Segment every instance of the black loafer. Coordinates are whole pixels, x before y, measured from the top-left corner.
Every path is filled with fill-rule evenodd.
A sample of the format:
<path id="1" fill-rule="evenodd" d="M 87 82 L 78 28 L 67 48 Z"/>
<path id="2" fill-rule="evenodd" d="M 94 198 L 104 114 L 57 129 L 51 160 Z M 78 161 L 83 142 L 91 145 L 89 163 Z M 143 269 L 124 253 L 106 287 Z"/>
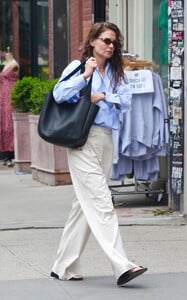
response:
<path id="1" fill-rule="evenodd" d="M 141 266 L 140 267 L 140 268 L 135 271 L 132 270 L 136 269 L 136 267 L 132 269 L 131 269 L 124 273 L 119 277 L 117 281 L 117 285 L 122 286 L 131 280 L 142 274 L 148 270 L 148 269 Z"/>
<path id="2" fill-rule="evenodd" d="M 59 279 L 59 277 L 56 273 L 52 272 L 51 272 L 50 276 L 56 279 Z"/>
<path id="3" fill-rule="evenodd" d="M 79 281 L 83 280 L 83 277 L 81 276 L 76 276 L 78 277 L 75 276 L 73 277 L 72 277 L 69 279 L 67 280 L 74 281 Z M 50 276 L 56 279 L 59 279 L 59 275 L 55 274 L 57 273 L 51 272 Z"/>

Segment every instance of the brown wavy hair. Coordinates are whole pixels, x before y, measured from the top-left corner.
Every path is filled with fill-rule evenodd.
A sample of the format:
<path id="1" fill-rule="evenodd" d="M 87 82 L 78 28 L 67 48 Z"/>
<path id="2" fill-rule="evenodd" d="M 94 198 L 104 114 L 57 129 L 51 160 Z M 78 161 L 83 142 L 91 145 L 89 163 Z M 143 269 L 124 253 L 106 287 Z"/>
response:
<path id="1" fill-rule="evenodd" d="M 125 79 L 123 65 L 123 59 L 122 55 L 123 45 L 124 38 L 120 30 L 115 24 L 108 22 L 98 22 L 93 24 L 90 30 L 83 46 L 82 55 L 81 60 L 85 60 L 88 57 L 93 56 L 93 48 L 90 44 L 90 40 L 91 41 L 98 38 L 101 34 L 107 30 L 111 30 L 115 32 L 116 36 L 116 41 L 117 43 L 115 49 L 114 47 L 114 52 L 112 56 L 109 60 L 113 71 L 113 75 L 112 82 L 114 83 L 114 87 L 121 83 L 122 80 L 126 81 Z"/>

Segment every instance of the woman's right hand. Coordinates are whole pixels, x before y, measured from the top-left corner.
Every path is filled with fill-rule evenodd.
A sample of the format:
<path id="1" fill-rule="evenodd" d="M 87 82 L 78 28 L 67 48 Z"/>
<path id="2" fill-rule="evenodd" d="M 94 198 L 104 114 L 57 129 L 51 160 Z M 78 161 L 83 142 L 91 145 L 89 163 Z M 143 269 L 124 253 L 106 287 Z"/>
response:
<path id="1" fill-rule="evenodd" d="M 83 73 L 83 77 L 86 79 L 90 77 L 93 73 L 97 66 L 97 63 L 95 58 L 93 57 L 91 57 L 86 61 L 85 66 L 85 72 Z"/>

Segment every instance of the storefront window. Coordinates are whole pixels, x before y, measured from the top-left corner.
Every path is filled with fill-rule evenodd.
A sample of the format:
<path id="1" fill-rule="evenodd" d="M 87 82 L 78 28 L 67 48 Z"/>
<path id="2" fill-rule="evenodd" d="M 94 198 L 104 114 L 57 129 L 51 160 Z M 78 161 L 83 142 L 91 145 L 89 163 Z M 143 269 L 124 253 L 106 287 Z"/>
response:
<path id="1" fill-rule="evenodd" d="M 155 61 L 158 65 L 159 63 L 159 72 L 162 78 L 163 84 L 166 92 L 168 85 L 168 0 L 153 0 L 153 9 L 152 7 L 153 15 L 153 31 L 152 29 L 153 35 L 153 53 L 152 51 L 153 57 L 153 61 Z"/>
<path id="2" fill-rule="evenodd" d="M 39 74 L 42 76 L 48 75 L 49 71 L 48 70 L 48 1 L 37 1 L 37 6 L 36 8 L 38 16 L 38 41 L 37 46 L 38 54 L 37 52 L 39 70 Z"/>
<path id="3" fill-rule="evenodd" d="M 142 13 L 144 16 L 144 40 L 143 45 L 144 49 L 143 54 L 144 52 L 144 59 L 154 61 L 158 65 L 157 72 L 161 75 L 165 91 L 167 93 L 168 81 L 168 5 L 168 0 L 144 0 L 144 10 Z"/>
<path id="4" fill-rule="evenodd" d="M 4 60 L 4 56 L 6 52 L 7 48 L 12 46 L 12 22 L 11 9 L 9 1 L 0 1 L 0 69 L 2 69 Z"/>
<path id="5" fill-rule="evenodd" d="M 21 1 L 7 0 L 2 0 L 0 3 L 0 64 L 3 65 L 3 56 L 9 46 L 20 65 L 20 76 L 24 76 L 29 75 L 33 76 L 48 77 L 49 70 L 48 69 L 48 0 L 43 0 L 39 1 L 35 0 L 25 0 Z"/>
<path id="6" fill-rule="evenodd" d="M 109 20 L 115 23 L 119 26 L 123 33 L 125 38 L 125 50 L 142 60 L 152 61 L 158 65 L 157 71 L 161 75 L 163 82 L 165 90 L 167 90 L 168 82 L 168 10 L 167 6 L 168 0 L 120 0 L 116 1 L 112 0 L 109 0 Z"/>

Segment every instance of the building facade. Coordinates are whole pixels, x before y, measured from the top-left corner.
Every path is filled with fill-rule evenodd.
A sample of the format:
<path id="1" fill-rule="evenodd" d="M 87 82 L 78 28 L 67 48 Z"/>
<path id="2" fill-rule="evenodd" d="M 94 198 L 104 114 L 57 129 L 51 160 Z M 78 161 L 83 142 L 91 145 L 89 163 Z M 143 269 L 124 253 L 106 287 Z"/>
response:
<path id="1" fill-rule="evenodd" d="M 160 0 L 76 0 L 0 0 L 0 63 L 3 67 L 3 56 L 9 46 L 20 66 L 20 76 L 36 76 L 54 78 L 58 78 L 69 61 L 79 57 L 83 42 L 92 22 L 108 20 L 117 24 L 123 33 L 125 39 L 124 50 L 142 59 L 155 62 L 158 66 L 156 71 L 161 75 L 168 109 L 168 120 L 170 135 L 170 142 L 167 157 L 160 160 L 160 178 L 164 180 L 168 196 L 168 205 L 174 210 L 180 210 L 183 214 L 187 213 L 186 187 L 187 177 L 185 168 L 186 162 L 185 152 L 186 144 L 187 126 L 184 118 L 186 110 L 185 101 L 186 87 L 184 44 L 185 35 L 184 28 L 184 1 Z"/>

